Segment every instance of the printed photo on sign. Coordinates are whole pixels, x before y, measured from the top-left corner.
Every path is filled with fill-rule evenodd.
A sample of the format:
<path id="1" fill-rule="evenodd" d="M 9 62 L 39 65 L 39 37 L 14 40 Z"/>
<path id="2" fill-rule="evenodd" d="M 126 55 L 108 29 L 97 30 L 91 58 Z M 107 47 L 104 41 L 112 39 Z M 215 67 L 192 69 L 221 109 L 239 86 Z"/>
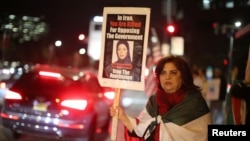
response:
<path id="1" fill-rule="evenodd" d="M 103 14 L 102 37 L 102 48 L 100 61 L 99 66 L 99 81 L 102 86 L 129 89 L 138 90 L 144 90 L 144 74 L 146 58 L 148 37 L 149 19 L 150 9 L 146 8 L 134 8 L 118 7 L 120 8 L 112 7 L 106 7 Z"/>
<path id="2" fill-rule="evenodd" d="M 106 78 L 123 80 L 132 81 L 139 81 L 140 79 L 140 72 L 136 72 L 135 68 L 137 67 L 135 66 L 133 66 L 133 47 L 133 42 L 125 40 L 115 40 L 113 45 L 112 54 L 112 63 L 108 64 L 110 65 L 105 66 L 105 70 L 104 77 Z"/>

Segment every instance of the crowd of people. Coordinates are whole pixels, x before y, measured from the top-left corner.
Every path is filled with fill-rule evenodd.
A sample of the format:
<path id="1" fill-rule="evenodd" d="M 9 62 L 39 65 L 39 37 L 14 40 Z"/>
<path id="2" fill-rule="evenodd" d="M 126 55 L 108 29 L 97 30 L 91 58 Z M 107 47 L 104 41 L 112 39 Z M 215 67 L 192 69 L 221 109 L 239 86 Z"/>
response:
<path id="1" fill-rule="evenodd" d="M 217 67 L 214 68 L 211 77 L 206 76 L 206 70 L 202 68 L 198 67 L 193 67 L 193 73 L 194 83 L 201 88 L 203 96 L 209 106 L 211 112 L 212 124 L 225 124 L 226 120 L 225 113 L 226 112 L 225 109 L 226 101 L 225 101 L 227 93 L 227 81 L 226 76 L 224 76 L 221 69 Z"/>

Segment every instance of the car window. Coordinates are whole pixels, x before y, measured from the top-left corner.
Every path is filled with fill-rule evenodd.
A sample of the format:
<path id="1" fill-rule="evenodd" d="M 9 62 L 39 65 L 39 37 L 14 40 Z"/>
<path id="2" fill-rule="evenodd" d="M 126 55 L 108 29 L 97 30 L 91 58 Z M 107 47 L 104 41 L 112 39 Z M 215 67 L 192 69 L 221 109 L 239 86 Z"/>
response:
<path id="1" fill-rule="evenodd" d="M 23 74 L 21 77 L 13 87 L 13 88 L 18 87 L 31 90 L 45 90 L 47 89 L 56 91 L 71 86 L 74 82 L 73 80 L 67 79 L 66 78 L 62 80 L 63 79 L 55 79 L 45 78 L 41 77 L 34 72 L 29 72 L 31 73 Z"/>
<path id="2" fill-rule="evenodd" d="M 98 77 L 92 74 L 86 73 L 81 79 L 80 81 L 82 81 L 86 82 L 86 85 L 90 91 L 93 97 L 99 98 L 97 97 L 99 97 L 99 93 L 100 95 L 103 91 L 102 88 L 99 83 L 97 78 Z"/>
<path id="3" fill-rule="evenodd" d="M 101 93 L 102 91 L 102 89 L 99 83 L 97 78 L 95 77 L 91 77 L 88 82 L 92 84 L 91 86 L 94 92 L 97 93 Z"/>

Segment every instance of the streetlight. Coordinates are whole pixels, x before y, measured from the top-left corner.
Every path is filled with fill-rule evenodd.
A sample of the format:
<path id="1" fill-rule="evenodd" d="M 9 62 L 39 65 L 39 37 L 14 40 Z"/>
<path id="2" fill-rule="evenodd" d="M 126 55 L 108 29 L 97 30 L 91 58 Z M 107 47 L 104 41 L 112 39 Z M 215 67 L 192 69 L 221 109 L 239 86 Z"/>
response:
<path id="1" fill-rule="evenodd" d="M 79 40 L 83 41 L 85 39 L 85 35 L 84 34 L 80 34 L 78 37 Z"/>
<path id="2" fill-rule="evenodd" d="M 55 40 L 55 46 L 57 47 L 61 47 L 62 45 L 62 41 L 61 40 L 57 40 L 56 42 Z"/>
<path id="3" fill-rule="evenodd" d="M 80 50 L 79 48 L 79 54 L 83 55 L 86 54 L 86 49 L 85 48 L 81 48 Z"/>

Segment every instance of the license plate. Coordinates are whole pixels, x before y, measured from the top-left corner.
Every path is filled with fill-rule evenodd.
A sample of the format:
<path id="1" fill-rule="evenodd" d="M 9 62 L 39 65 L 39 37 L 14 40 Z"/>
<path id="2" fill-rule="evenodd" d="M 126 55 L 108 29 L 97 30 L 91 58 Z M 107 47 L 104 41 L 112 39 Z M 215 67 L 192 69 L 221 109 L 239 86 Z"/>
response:
<path id="1" fill-rule="evenodd" d="M 47 111 L 47 104 L 42 103 L 38 103 L 33 106 L 33 110 L 43 111 Z"/>

